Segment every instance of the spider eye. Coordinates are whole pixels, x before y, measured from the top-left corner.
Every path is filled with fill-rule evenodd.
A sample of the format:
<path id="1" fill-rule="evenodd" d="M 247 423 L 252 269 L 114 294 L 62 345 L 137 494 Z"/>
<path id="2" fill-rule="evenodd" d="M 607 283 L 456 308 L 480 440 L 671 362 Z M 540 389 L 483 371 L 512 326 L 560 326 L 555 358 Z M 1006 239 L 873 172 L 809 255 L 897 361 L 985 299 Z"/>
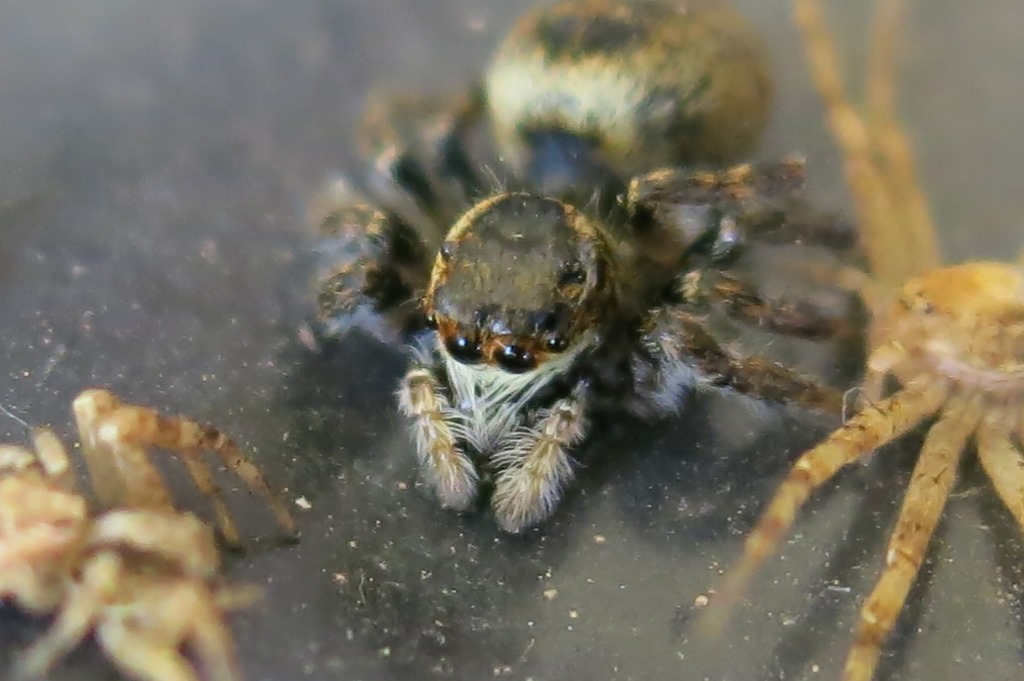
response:
<path id="1" fill-rule="evenodd" d="M 436 330 L 438 327 L 436 316 L 432 313 L 425 316 L 425 324 L 427 328 Z"/>
<path id="2" fill-rule="evenodd" d="M 574 265 L 564 270 L 559 274 L 558 285 L 560 288 L 574 285 L 581 285 L 586 283 L 587 277 L 586 271 L 580 265 Z"/>
<path id="3" fill-rule="evenodd" d="M 534 354 L 530 351 L 518 345 L 512 344 L 503 347 L 495 356 L 495 361 L 503 368 L 512 373 L 522 373 L 536 368 L 537 364 L 537 360 Z"/>
<path id="4" fill-rule="evenodd" d="M 454 245 L 448 242 L 444 242 L 440 248 L 439 253 L 442 261 L 447 263 L 451 260 L 454 250 Z"/>
<path id="5" fill-rule="evenodd" d="M 568 347 L 569 344 L 567 339 L 563 336 L 559 335 L 555 335 L 548 338 L 545 344 L 547 349 L 552 352 L 559 353 L 565 351 Z"/>
<path id="6" fill-rule="evenodd" d="M 479 344 L 474 340 L 462 335 L 457 335 L 446 340 L 445 344 L 448 351 L 451 356 L 458 361 L 464 363 L 476 363 L 482 358 L 482 352 Z"/>

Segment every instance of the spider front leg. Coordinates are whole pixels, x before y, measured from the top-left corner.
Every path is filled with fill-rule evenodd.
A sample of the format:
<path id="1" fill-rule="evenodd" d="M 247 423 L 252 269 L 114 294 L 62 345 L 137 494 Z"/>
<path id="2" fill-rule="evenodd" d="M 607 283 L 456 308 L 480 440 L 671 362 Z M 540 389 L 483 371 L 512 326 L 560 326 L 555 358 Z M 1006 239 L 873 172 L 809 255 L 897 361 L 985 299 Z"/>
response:
<path id="1" fill-rule="evenodd" d="M 843 405 L 842 393 L 792 371 L 782 365 L 757 356 L 743 356 L 720 344 L 707 327 L 705 318 L 680 305 L 662 307 L 656 310 L 645 324 L 641 339 L 641 345 L 659 368 L 651 385 L 639 387 L 657 402 L 675 402 L 667 396 L 680 394 L 683 387 L 695 383 L 731 389 L 746 395 L 781 403 L 793 403 L 815 409 L 839 413 Z"/>
<path id="2" fill-rule="evenodd" d="M 398 394 L 400 411 L 410 419 L 417 456 L 424 477 L 436 492 L 444 507 L 465 511 L 477 496 L 479 482 L 477 471 L 459 441 L 457 415 L 427 362 L 418 362 L 407 373 L 401 384 Z"/>
<path id="3" fill-rule="evenodd" d="M 492 462 L 497 470 L 492 505 L 498 523 L 506 532 L 517 533 L 549 516 L 560 500 L 564 489 L 574 476 L 569 451 L 584 437 L 583 401 L 578 390 L 576 395 L 556 401 L 550 408 L 540 410 L 531 426 L 523 425 L 514 430 L 499 450 L 492 456 Z"/>
<path id="4" fill-rule="evenodd" d="M 429 277 L 430 258 L 425 244 L 411 225 L 395 213 L 373 206 L 345 186 L 338 186 L 331 201 L 333 205 L 321 223 L 324 239 L 318 244 L 321 258 L 318 297 L 318 318 L 322 329 L 329 335 L 338 335 L 355 326 L 363 328 L 379 338 L 388 340 L 422 327 L 423 321 L 418 302 Z"/>

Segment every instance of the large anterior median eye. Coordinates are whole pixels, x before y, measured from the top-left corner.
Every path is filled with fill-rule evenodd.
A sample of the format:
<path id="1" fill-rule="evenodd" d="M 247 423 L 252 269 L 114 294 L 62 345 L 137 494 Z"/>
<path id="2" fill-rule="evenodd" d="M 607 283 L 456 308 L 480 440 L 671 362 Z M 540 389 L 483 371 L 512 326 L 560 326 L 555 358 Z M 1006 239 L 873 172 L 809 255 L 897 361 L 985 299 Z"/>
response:
<path id="1" fill-rule="evenodd" d="M 537 359 L 533 352 L 521 346 L 511 344 L 503 347 L 496 353 L 494 359 L 501 367 L 510 372 L 515 373 L 522 373 L 536 368 L 537 364 Z"/>
<path id="2" fill-rule="evenodd" d="M 474 363 L 479 362 L 482 357 L 482 352 L 479 343 L 475 340 L 466 336 L 460 335 L 456 335 L 445 340 L 445 345 L 450 355 L 455 359 L 463 363 Z"/>

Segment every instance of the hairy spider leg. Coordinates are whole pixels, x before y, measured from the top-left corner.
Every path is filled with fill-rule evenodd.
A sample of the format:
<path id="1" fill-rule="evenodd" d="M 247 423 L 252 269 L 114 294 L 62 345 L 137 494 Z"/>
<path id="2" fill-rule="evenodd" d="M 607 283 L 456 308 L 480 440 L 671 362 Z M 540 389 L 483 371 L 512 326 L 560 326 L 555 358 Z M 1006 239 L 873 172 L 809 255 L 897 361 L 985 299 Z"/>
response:
<path id="1" fill-rule="evenodd" d="M 847 97 L 832 36 L 826 27 L 819 2 L 815 0 L 794 0 L 795 20 L 802 32 L 813 79 L 824 102 L 832 134 L 843 151 L 845 171 L 854 202 L 863 243 L 876 278 L 886 286 L 898 286 L 908 277 L 938 266 L 941 262 L 939 246 L 917 182 L 909 144 L 895 114 L 892 93 L 892 44 L 900 14 L 898 6 L 885 10 L 886 3 L 876 3 L 876 18 L 874 22 L 879 50 L 874 56 L 871 76 L 876 81 L 871 94 L 873 127 L 860 116 Z M 876 154 L 885 159 L 885 165 L 876 162 Z"/>
<path id="2" fill-rule="evenodd" d="M 885 568 L 874 589 L 862 606 L 851 649 L 844 668 L 843 681 L 870 681 L 878 664 L 882 644 L 892 629 L 923 562 L 926 551 L 957 476 L 957 466 L 968 439 L 977 427 L 980 416 L 980 408 L 976 401 L 959 398 L 948 402 L 939 421 L 930 429 L 920 453 L 887 549 Z"/>
<path id="3" fill-rule="evenodd" d="M 548 409 L 542 410 L 533 426 L 520 426 L 509 436 L 508 441 L 493 455 L 492 460 L 499 472 L 496 477 L 492 505 L 498 523 L 505 531 L 517 533 L 549 516 L 559 501 L 565 487 L 573 477 L 572 463 L 568 451 L 582 440 L 585 429 L 582 400 L 577 396 L 572 398 L 559 400 Z"/>
<path id="4" fill-rule="evenodd" d="M 724 628 L 731 608 L 745 591 L 750 581 L 765 559 L 775 553 L 781 540 L 791 528 L 801 507 L 815 490 L 827 482 L 848 464 L 902 435 L 938 410 L 948 396 L 949 388 L 943 381 L 926 381 L 903 389 L 891 397 L 870 405 L 853 417 L 821 443 L 799 457 L 745 542 L 742 555 L 725 576 L 716 601 L 703 623 L 706 631 L 716 633 Z"/>
<path id="5" fill-rule="evenodd" d="M 373 170 L 369 179 L 369 190 L 412 223 L 420 227 L 432 246 L 440 244 L 448 227 L 463 209 L 480 199 L 487 188 L 476 169 L 478 163 L 470 152 L 471 137 L 483 120 L 484 98 L 481 86 L 477 85 L 468 94 L 457 97 L 431 97 L 383 92 L 372 92 L 361 122 L 359 138 L 365 155 L 373 161 Z"/>
<path id="6" fill-rule="evenodd" d="M 850 324 L 838 319 L 833 305 L 806 300 L 767 299 L 756 284 L 716 267 L 735 259 L 745 242 L 821 245 L 839 251 L 840 258 L 852 259 L 857 233 L 831 215 L 810 216 L 807 206 L 792 196 L 803 184 L 803 159 L 787 159 L 780 163 L 761 166 L 740 165 L 721 171 L 688 172 L 680 169 L 661 169 L 632 180 L 625 201 L 626 209 L 631 213 L 642 256 L 672 270 L 685 261 L 687 271 L 680 276 L 679 292 L 686 304 L 718 307 L 735 319 L 787 335 L 818 340 L 851 334 Z M 842 282 L 823 276 L 828 283 L 842 289 Z"/>
<path id="7" fill-rule="evenodd" d="M 449 423 L 454 412 L 440 385 L 426 366 L 415 366 L 405 375 L 398 392 L 399 410 L 410 419 L 417 456 L 424 477 L 437 493 L 443 506 L 459 510 L 466 510 L 476 497 L 478 489 L 478 476 L 472 462 L 463 450 Z"/>
<path id="8" fill-rule="evenodd" d="M 1013 443 L 1014 429 L 1019 443 L 1024 443 L 1024 415 L 1017 413 L 1009 413 L 1006 408 L 992 410 L 985 414 L 976 437 L 976 446 L 979 460 L 997 493 L 1018 524 L 1024 530 L 1024 456 L 1018 446 Z"/>
<path id="9" fill-rule="evenodd" d="M 815 380 L 801 375 L 779 364 L 758 356 L 742 356 L 721 345 L 706 327 L 706 320 L 700 315 L 669 307 L 657 309 L 646 325 L 643 344 L 666 367 L 674 367 L 682 363 L 697 370 L 686 374 L 700 376 L 702 381 L 712 386 L 731 389 L 745 395 L 783 403 L 791 403 L 810 408 L 839 413 L 844 405 L 842 392 L 823 386 Z"/>
<path id="10" fill-rule="evenodd" d="M 721 307 L 731 317 L 752 325 L 780 334 L 812 340 L 826 340 L 851 332 L 850 324 L 831 311 L 806 300 L 773 300 L 763 297 L 757 286 L 741 277 L 723 271 L 698 269 L 693 270 L 682 277 L 679 288 L 684 302 L 697 308 Z"/>
<path id="11" fill-rule="evenodd" d="M 342 182 L 328 190 L 332 197 L 324 199 L 331 207 L 319 223 L 323 238 L 319 243 L 320 259 L 318 293 L 318 317 L 322 328 L 330 335 L 339 335 L 353 326 L 360 326 L 379 338 L 386 339 L 406 332 L 423 323 L 419 303 L 429 276 L 430 258 L 422 239 L 411 224 L 394 212 L 377 208 Z"/>

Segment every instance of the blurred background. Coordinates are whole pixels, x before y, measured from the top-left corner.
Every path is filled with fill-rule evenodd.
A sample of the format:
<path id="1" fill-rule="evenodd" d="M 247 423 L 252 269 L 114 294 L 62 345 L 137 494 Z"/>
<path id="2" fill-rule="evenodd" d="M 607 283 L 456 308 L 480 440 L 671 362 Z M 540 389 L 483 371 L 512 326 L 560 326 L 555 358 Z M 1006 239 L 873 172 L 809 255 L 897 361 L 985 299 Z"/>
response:
<path id="1" fill-rule="evenodd" d="M 104 384 L 130 400 L 207 419 L 238 438 L 293 501 L 303 497 L 309 509 L 296 508 L 304 537 L 297 546 L 280 547 L 268 512 L 242 492 L 231 499 L 254 542 L 227 566 L 231 580 L 265 586 L 265 600 L 231 619 L 243 667 L 250 681 L 420 679 L 837 679 L 858 605 L 882 566 L 885 538 L 912 460 L 914 442 L 847 473 L 808 507 L 780 557 L 768 563 L 725 640 L 716 646 L 692 640 L 692 618 L 792 459 L 836 424 L 826 417 L 717 395 L 696 401 L 678 418 L 648 428 L 629 421 L 604 427 L 582 453 L 579 481 L 551 522 L 521 537 L 502 536 L 486 513 L 461 516 L 442 511 L 420 486 L 391 394 L 403 368 L 401 352 L 358 336 L 319 352 L 300 338 L 310 314 L 311 233 L 303 208 L 331 174 L 357 172 L 354 130 L 365 96 L 378 83 L 424 91 L 456 91 L 480 71 L 497 39 L 529 2 L 468 0 L 177 0 L 0 0 L 0 404 L 17 418 L 0 417 L 0 437 L 23 441 L 25 423 L 52 424 L 70 438 L 70 402 L 83 387 Z M 916 2 L 902 35 L 899 92 L 948 258 L 1010 257 L 1020 250 L 1024 209 L 1024 47 L 1024 9 L 1014 0 Z M 969 464 L 881 667 L 882 679 L 1020 678 L 1024 664 L 1022 610 L 1024 548 L 1018 530 L 973 465 Z M 810 194 L 823 206 L 848 211 L 837 154 L 829 142 L 786 1 L 746 0 L 738 3 L 771 45 L 779 85 L 778 108 L 761 155 L 801 150 L 809 156 Z M 829 9 L 852 75 L 862 74 L 869 2 L 844 0 Z M 0 606 L 0 669 L 46 625 Z M 90 643 L 71 656 L 53 679 L 119 679 Z M 202 504 L 177 475 L 183 503 Z"/>

